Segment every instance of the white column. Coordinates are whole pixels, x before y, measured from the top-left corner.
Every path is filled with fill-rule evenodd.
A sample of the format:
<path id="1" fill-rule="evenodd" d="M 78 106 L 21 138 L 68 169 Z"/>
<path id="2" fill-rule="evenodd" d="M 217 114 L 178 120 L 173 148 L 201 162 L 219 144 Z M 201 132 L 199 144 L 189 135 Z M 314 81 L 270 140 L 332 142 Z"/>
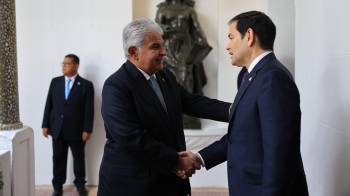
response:
<path id="1" fill-rule="evenodd" d="M 20 121 L 19 116 L 18 91 L 17 68 L 17 59 L 16 36 L 16 29 L 15 4 L 15 0 L 0 0 L 0 130 L 7 130 L 18 129 L 23 127 Z"/>

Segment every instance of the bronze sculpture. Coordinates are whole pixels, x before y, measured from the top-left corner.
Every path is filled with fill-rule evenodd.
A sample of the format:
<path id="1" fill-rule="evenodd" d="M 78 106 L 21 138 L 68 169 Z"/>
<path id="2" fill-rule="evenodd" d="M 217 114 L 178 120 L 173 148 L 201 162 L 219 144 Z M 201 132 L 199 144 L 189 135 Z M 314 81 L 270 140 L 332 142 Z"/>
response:
<path id="1" fill-rule="evenodd" d="M 195 3 L 193 0 L 166 0 L 158 5 L 158 9 L 155 21 L 162 27 L 164 34 L 165 46 L 167 50 L 167 56 L 165 59 L 165 64 L 168 69 L 174 73 L 179 83 L 189 92 L 201 95 L 203 95 L 202 88 L 206 83 L 207 81 L 202 62 L 203 60 L 208 54 L 212 48 L 208 44 L 205 36 L 199 24 L 196 13 L 193 7 Z M 201 125 L 199 119 L 198 119 L 184 115 L 184 128 L 191 129 L 200 129 Z"/>

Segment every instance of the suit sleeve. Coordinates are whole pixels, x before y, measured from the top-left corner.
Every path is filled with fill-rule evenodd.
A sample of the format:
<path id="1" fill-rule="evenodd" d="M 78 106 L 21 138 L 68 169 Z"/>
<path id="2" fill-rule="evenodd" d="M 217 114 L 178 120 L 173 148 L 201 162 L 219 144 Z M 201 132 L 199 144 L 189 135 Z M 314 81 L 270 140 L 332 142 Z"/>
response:
<path id="1" fill-rule="evenodd" d="M 196 117 L 210 119 L 218 121 L 227 122 L 229 121 L 229 109 L 231 104 L 226 102 L 220 101 L 215 99 L 211 99 L 207 97 L 193 94 L 184 89 L 181 85 L 177 83 L 174 75 L 169 71 L 167 71 L 168 74 L 170 79 L 173 80 L 180 92 L 182 107 L 182 111 L 187 114 Z"/>
<path id="2" fill-rule="evenodd" d="M 208 170 L 215 166 L 220 164 L 226 161 L 227 159 L 227 148 L 228 136 L 226 133 L 221 139 L 215 142 L 201 150 L 198 153 L 201 155 L 205 165 L 205 168 Z"/>
<path id="3" fill-rule="evenodd" d="M 267 73 L 262 83 L 263 85 L 258 97 L 258 107 L 262 132 L 262 141 L 264 158 L 262 172 L 262 196 L 287 195 L 286 189 L 287 190 L 296 173 L 297 162 L 300 158 L 300 118 L 299 93 L 293 81 L 284 73 L 280 71 L 272 71 Z"/>
<path id="4" fill-rule="evenodd" d="M 44 112 L 42 126 L 42 128 L 51 128 L 50 122 L 50 118 L 52 107 L 52 93 L 53 83 L 53 79 L 50 84 L 50 85 L 46 101 Z"/>
<path id="5" fill-rule="evenodd" d="M 88 81 L 87 85 L 85 101 L 84 118 L 84 131 L 91 133 L 93 128 L 94 114 L 94 88 L 92 83 Z"/>
<path id="6" fill-rule="evenodd" d="M 128 149 L 130 156 L 137 156 L 143 160 L 144 164 L 149 166 L 156 171 L 165 172 L 171 172 L 175 169 L 178 159 L 177 151 L 174 149 L 169 147 L 151 136 L 145 128 L 141 124 L 137 114 L 133 97 L 130 91 L 128 91 L 125 87 L 115 83 L 110 83 L 106 82 L 102 94 L 102 114 L 106 128 L 107 133 L 107 137 L 110 137 L 121 146 Z"/>
<path id="7" fill-rule="evenodd" d="M 181 89 L 182 108 L 184 112 L 185 113 L 189 115 L 201 118 L 211 119 L 217 121 L 228 122 L 229 118 L 229 113 L 230 103 L 225 102 L 214 99 L 211 99 L 207 97 L 198 95 L 195 95 L 188 92 L 181 86 L 179 85 L 180 91 Z"/>

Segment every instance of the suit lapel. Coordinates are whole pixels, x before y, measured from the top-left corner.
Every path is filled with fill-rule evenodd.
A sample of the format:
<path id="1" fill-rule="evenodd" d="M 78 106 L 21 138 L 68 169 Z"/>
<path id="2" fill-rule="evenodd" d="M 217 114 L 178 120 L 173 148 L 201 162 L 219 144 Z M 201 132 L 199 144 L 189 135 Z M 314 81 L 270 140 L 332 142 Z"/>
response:
<path id="1" fill-rule="evenodd" d="M 136 91 L 143 100 L 148 103 L 153 104 L 156 109 L 159 113 L 159 118 L 160 117 L 165 127 L 167 127 L 166 131 L 172 132 L 175 136 L 179 150 L 185 150 L 186 146 L 184 138 L 184 134 L 182 131 L 178 131 L 176 121 L 176 117 L 173 115 L 176 115 L 178 109 L 175 104 L 177 103 L 176 97 L 173 92 L 174 92 L 174 86 L 172 82 L 171 82 L 163 71 L 159 71 L 156 75 L 157 79 L 163 95 L 165 103 L 167 107 L 168 114 L 164 109 L 149 83 L 139 70 L 128 60 L 124 65 L 127 72 L 131 77 L 133 79 L 134 85 Z"/>
<path id="2" fill-rule="evenodd" d="M 249 75 L 251 74 L 248 74 L 247 77 L 247 81 L 246 81 L 240 86 L 238 91 L 235 97 L 231 110 L 232 110 L 230 118 L 231 119 L 235 112 L 237 104 L 238 104 L 245 92 L 249 86 L 251 82 L 253 79 L 254 78 Z"/>
<path id="3" fill-rule="evenodd" d="M 63 102 L 67 101 L 65 99 L 65 76 L 62 76 L 60 80 L 58 86 L 59 84 L 59 96 L 62 101 L 63 99 Z"/>
<path id="4" fill-rule="evenodd" d="M 81 78 L 78 74 L 75 79 L 71 89 L 69 93 L 68 97 L 66 101 L 69 101 L 74 94 L 75 94 L 77 89 L 80 87 L 81 82 Z"/>
<path id="5" fill-rule="evenodd" d="M 134 65 L 129 61 L 128 60 L 125 64 L 125 67 L 127 71 L 134 80 L 134 81 L 136 85 L 133 85 L 137 88 L 137 92 L 141 92 L 138 94 L 148 102 L 153 104 L 162 115 L 162 116 L 166 116 L 167 114 L 162 105 L 160 101 L 155 93 L 149 83 L 139 70 L 137 69 L 135 65 Z M 164 99 L 166 99 L 165 96 Z"/>
<path id="6" fill-rule="evenodd" d="M 168 112 L 167 114 L 169 121 L 170 122 L 165 124 L 168 128 L 168 130 L 174 130 L 175 137 L 177 141 L 178 149 L 179 150 L 181 151 L 186 150 L 186 144 L 184 138 L 185 138 L 184 133 L 183 131 L 176 131 L 179 129 L 174 128 L 174 127 L 176 123 L 176 116 L 174 116 L 178 114 L 178 108 L 176 107 L 176 103 L 178 103 L 178 100 L 176 100 L 172 83 L 167 78 L 164 72 L 163 71 L 159 71 L 156 75 L 157 75 L 158 81 L 163 94 L 164 99 L 167 107 Z"/>
<path id="7" fill-rule="evenodd" d="M 232 110 L 230 118 L 230 122 L 232 120 L 236 110 L 238 104 L 249 87 L 257 75 L 258 71 L 266 64 L 271 60 L 275 58 L 275 54 L 271 53 L 267 55 L 262 59 L 258 63 L 251 72 L 251 73 L 248 74 L 246 79 L 248 79 L 242 84 L 241 85 L 243 86 L 240 86 L 235 98 L 234 102 L 231 109 Z"/>
<path id="8" fill-rule="evenodd" d="M 164 77 L 159 73 L 156 74 L 156 75 L 158 82 L 159 85 L 162 92 L 162 93 L 166 107 L 168 107 L 166 108 L 168 109 L 166 110 L 168 111 L 163 110 L 167 113 L 172 106 L 171 104 L 174 102 L 168 100 L 172 99 L 171 98 L 171 96 L 169 90 L 170 87 L 167 84 Z M 163 107 L 161 108 L 165 109 Z M 170 110 L 171 111 L 173 110 L 170 109 Z"/>

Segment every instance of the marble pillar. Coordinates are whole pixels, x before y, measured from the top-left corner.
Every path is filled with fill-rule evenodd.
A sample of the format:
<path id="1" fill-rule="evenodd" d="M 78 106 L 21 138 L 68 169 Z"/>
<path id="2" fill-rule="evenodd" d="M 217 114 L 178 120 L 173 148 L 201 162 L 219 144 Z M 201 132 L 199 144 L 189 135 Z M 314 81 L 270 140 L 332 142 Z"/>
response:
<path id="1" fill-rule="evenodd" d="M 17 65 L 16 31 L 15 3 L 15 0 L 0 0 L 0 130 L 10 130 L 19 129 L 23 127 L 23 126 L 19 119 L 18 88 Z"/>

